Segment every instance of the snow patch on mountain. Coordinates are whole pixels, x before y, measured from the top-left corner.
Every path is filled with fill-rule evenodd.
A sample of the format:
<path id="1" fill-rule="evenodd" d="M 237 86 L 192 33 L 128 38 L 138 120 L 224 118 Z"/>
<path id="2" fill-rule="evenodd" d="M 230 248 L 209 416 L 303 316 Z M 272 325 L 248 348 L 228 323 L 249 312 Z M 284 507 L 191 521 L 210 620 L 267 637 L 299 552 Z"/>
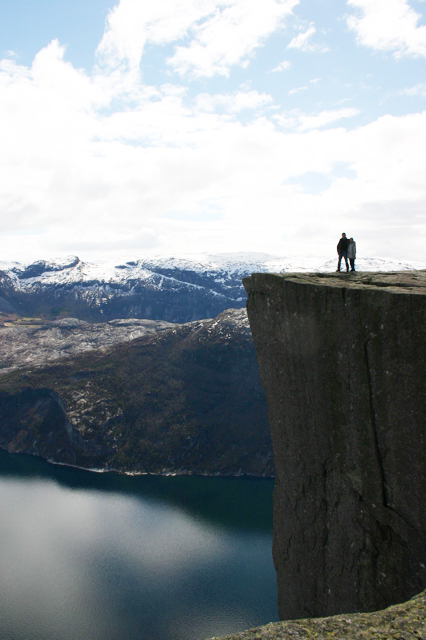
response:
<path id="1" fill-rule="evenodd" d="M 136 280 L 140 282 L 151 283 L 155 287 L 161 288 L 165 282 L 174 280 L 177 287 L 183 282 L 187 286 L 197 286 L 196 282 L 189 282 L 185 277 L 179 278 L 178 273 L 182 276 L 192 273 L 207 277 L 219 285 L 225 286 L 230 279 L 241 278 L 254 272 L 330 272 L 335 270 L 337 260 L 318 256 L 307 256 L 285 257 L 258 253 L 240 252 L 242 253 L 194 254 L 185 254 L 181 256 L 152 256 L 103 261 L 98 263 L 80 261 L 76 255 L 47 261 L 42 260 L 31 263 L 0 262 L 0 270 L 5 272 L 19 289 L 23 290 L 36 284 L 52 285 L 106 283 L 122 285 Z M 362 257 L 356 260 L 357 271 L 394 271 L 426 269 L 426 262 L 396 260 L 391 258 L 379 257 L 374 258 Z"/>
<path id="2" fill-rule="evenodd" d="M 75 316 L 86 320 L 102 322 L 119 318 L 148 318 L 180 323 L 215 317 L 226 309 L 244 307 L 246 298 L 241 278 L 256 272 L 264 273 L 307 272 L 330 272 L 336 270 L 337 260 L 319 256 L 277 256 L 261 253 L 199 253 L 170 256 L 140 256 L 104 261 L 98 263 L 82 261 L 76 255 L 54 260 L 41 260 L 31 263 L 0 263 L 0 311 L 10 313 L 14 311 L 22 315 L 53 317 L 60 315 Z M 426 268 L 426 263 L 405 261 L 379 257 L 374 258 L 362 257 L 355 262 L 358 271 L 400 271 Z"/>

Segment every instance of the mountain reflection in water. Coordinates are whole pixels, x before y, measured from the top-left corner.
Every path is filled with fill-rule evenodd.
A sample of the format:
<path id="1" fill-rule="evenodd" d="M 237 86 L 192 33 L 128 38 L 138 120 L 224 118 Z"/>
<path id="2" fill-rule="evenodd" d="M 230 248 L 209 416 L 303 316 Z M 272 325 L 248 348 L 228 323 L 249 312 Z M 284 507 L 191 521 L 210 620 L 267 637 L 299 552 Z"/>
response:
<path id="1" fill-rule="evenodd" d="M 50 465 L 41 460 L 27 456 L 12 456 L 0 451 L 0 639 L 9 640 L 197 640 L 241 630 L 277 619 L 275 575 L 271 554 L 273 480 L 233 478 L 127 476 L 94 473 Z"/>

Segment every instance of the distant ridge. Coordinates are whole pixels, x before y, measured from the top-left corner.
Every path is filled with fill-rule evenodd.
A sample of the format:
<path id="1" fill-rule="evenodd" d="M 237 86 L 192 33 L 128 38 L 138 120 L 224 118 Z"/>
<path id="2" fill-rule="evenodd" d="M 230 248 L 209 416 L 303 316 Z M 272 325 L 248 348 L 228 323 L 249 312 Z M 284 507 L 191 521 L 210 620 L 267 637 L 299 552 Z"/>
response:
<path id="1" fill-rule="evenodd" d="M 32 263 L 0 262 L 0 312 L 53 317 L 71 316 L 90 321 L 107 321 L 120 318 L 145 318 L 179 323 L 215 317 L 225 309 L 245 307 L 246 296 L 242 284 L 242 278 L 254 272 L 330 272 L 335 270 L 337 260 L 318 256 L 277 256 L 261 253 L 242 252 L 210 254 L 206 253 L 163 256 L 126 257 L 119 259 L 96 262 L 82 261 L 76 256 L 47 260 L 38 260 Z M 357 259 L 356 266 L 359 271 L 400 271 L 414 269 L 426 269 L 426 263 L 377 257 Z"/>

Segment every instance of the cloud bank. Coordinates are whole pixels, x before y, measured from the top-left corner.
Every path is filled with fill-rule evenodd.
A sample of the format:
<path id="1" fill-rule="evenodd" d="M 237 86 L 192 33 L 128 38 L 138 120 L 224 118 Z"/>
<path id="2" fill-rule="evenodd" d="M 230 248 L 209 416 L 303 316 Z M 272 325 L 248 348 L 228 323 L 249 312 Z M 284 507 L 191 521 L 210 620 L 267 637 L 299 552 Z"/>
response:
<path id="1" fill-rule="evenodd" d="M 176 45 L 174 54 L 168 58 L 167 64 L 181 75 L 189 73 L 199 76 L 228 75 L 232 66 L 246 62 L 255 49 L 262 45 L 266 38 L 283 25 L 285 19 L 300 0 L 263 0 L 261 8 L 257 0 L 158 0 L 154 3 L 141 2 L 137 0 L 122 0 L 108 17 L 107 28 L 98 50 L 105 64 L 114 68 L 124 63 L 135 69 L 139 66 L 146 45 L 150 43 L 160 45 L 185 41 Z"/>
<path id="2" fill-rule="evenodd" d="M 348 0 L 348 5 L 361 11 L 359 16 L 352 15 L 347 18 L 348 25 L 356 34 L 359 43 L 365 46 L 384 51 L 393 51 L 396 58 L 407 56 L 426 56 L 426 26 L 418 24 L 422 16 L 415 11 L 406 0 Z"/>
<path id="3" fill-rule="evenodd" d="M 164 0 L 154 3 L 123 0 L 110 12 L 98 52 L 98 66 L 91 72 L 74 68 L 65 58 L 65 48 L 54 40 L 36 55 L 30 68 L 7 59 L 0 62 L 0 136 L 2 251 L 4 259 L 31 259 L 73 252 L 89 258 L 141 252 L 256 251 L 284 254 L 333 252 L 342 229 L 355 237 L 361 253 L 424 260 L 426 188 L 423 172 L 426 150 L 426 112 L 381 116 L 362 122 L 362 112 L 355 104 L 324 109 L 321 103 L 294 109 L 290 85 L 281 99 L 249 83 L 216 86 L 196 83 L 194 79 L 225 78 L 254 63 L 273 33 L 283 39 L 276 62 L 290 46 L 309 56 L 313 26 L 293 37 L 288 22 L 298 4 L 297 0 L 268 0 L 261 4 L 247 0 Z M 347 20 L 361 47 L 387 48 L 396 55 L 422 55 L 423 27 L 417 26 L 417 15 L 404 0 L 349 0 L 348 6 L 362 13 Z M 157 84 L 144 82 L 144 59 L 150 46 L 164 47 L 164 69 L 168 79 Z M 285 78 L 295 64 L 284 61 L 273 70 L 286 69 L 286 74 L 269 74 L 268 78 Z M 311 80 L 298 95 L 304 96 L 321 83 Z M 306 186 L 311 176 L 323 176 L 315 188 Z M 386 5 L 391 15 L 376 33 Z M 425 93 L 422 83 L 412 92 Z M 265 75 L 274 67 L 267 60 Z"/>

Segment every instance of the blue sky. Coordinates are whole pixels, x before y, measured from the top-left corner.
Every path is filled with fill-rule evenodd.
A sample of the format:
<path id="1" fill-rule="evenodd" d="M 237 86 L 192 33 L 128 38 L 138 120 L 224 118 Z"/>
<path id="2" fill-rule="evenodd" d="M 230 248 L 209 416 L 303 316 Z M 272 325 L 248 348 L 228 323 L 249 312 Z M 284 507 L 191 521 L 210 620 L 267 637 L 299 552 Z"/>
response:
<path id="1" fill-rule="evenodd" d="M 426 147 L 426 2 L 422 0 L 179 0 L 62 1 L 58 0 L 0 0 L 0 175 L 1 242 L 3 259 L 27 260 L 71 253 L 93 259 L 127 254 L 238 251 L 261 251 L 277 254 L 333 254 L 342 230 L 355 237 L 360 255 L 426 260 L 426 182 L 424 178 Z"/>

